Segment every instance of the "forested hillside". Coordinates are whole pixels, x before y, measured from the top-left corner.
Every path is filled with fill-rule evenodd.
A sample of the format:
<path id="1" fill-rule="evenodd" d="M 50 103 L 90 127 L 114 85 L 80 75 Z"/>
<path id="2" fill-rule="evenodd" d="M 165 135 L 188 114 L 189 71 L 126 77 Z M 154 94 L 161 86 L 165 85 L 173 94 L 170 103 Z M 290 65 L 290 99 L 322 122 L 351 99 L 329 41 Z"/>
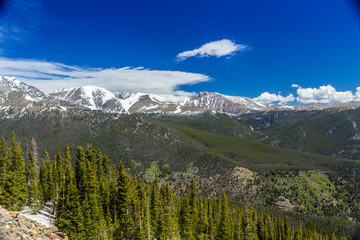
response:
<path id="1" fill-rule="evenodd" d="M 259 139 L 259 141 L 270 144 L 294 149 L 304 151 L 350 159 L 360 159 L 360 151 L 359 147 L 360 137 L 360 130 L 359 126 L 360 120 L 360 108 L 357 107 L 344 109 L 340 108 L 331 108 L 320 111 L 301 111 L 297 112 L 291 111 L 275 111 L 264 113 L 258 113 L 250 114 L 238 117 L 239 122 L 246 125 L 250 125 L 255 129 L 263 133 L 265 137 Z"/>
<path id="2" fill-rule="evenodd" d="M 327 218 L 320 219 L 306 215 L 286 214 L 273 212 L 265 209 L 257 209 L 253 207 L 246 201 L 229 201 L 225 192 L 215 198 L 209 198 L 199 195 L 198 188 L 194 179 L 189 182 L 183 194 L 175 194 L 173 189 L 167 184 L 160 184 L 157 179 L 148 184 L 134 175 L 130 175 L 121 162 L 119 168 L 115 168 L 101 152 L 90 147 L 85 150 L 81 147 L 77 147 L 74 157 L 67 144 L 62 152 L 59 148 L 53 159 L 46 152 L 41 161 L 38 157 L 37 149 L 32 148 L 34 155 L 30 149 L 24 158 L 20 143 L 13 132 L 9 148 L 4 136 L 0 142 L 0 166 L 1 170 L 0 189 L 0 204 L 11 210 L 20 210 L 26 205 L 31 207 L 36 211 L 49 201 L 53 204 L 56 217 L 56 224 L 60 230 L 66 232 L 71 239 L 231 239 L 348 239 L 356 237 L 355 225 L 346 221 Z"/>
<path id="3" fill-rule="evenodd" d="M 116 166 L 122 161 L 130 173 L 150 184 L 157 178 L 160 184 L 168 183 L 179 195 L 185 192 L 187 182 L 194 178 L 202 195 L 210 198 L 219 197 L 225 190 L 230 200 L 250 200 L 255 206 L 291 211 L 296 213 L 316 215 L 322 217 L 333 217 L 355 221 L 360 221 L 359 182 L 356 176 L 360 175 L 359 162 L 352 160 L 346 160 L 328 156 L 298 151 L 262 143 L 264 133 L 256 129 L 257 125 L 246 123 L 242 120 L 221 114 L 208 113 L 188 116 L 163 115 L 149 116 L 138 114 L 127 115 L 121 114 L 108 114 L 98 111 L 67 110 L 63 111 L 54 109 L 37 112 L 27 112 L 13 118 L 2 118 L 0 133 L 9 138 L 9 129 L 14 130 L 22 141 L 22 149 L 28 149 L 35 141 L 39 157 L 45 157 L 44 151 L 46 147 L 51 157 L 57 153 L 57 146 L 64 146 L 67 141 L 70 146 L 99 147 L 103 153 L 109 156 L 110 162 Z M 288 122 L 298 121 L 306 113 L 300 112 L 292 115 Z M 71 155 L 75 155 L 76 149 L 72 148 Z"/>

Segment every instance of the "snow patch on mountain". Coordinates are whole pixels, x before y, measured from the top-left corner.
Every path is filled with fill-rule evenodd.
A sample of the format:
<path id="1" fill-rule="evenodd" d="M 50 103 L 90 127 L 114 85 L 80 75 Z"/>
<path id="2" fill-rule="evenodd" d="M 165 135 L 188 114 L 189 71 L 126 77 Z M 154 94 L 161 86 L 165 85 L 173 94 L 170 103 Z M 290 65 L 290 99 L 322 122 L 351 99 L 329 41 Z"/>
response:
<path id="1" fill-rule="evenodd" d="M 188 101 L 190 100 L 190 97 L 184 96 L 178 96 L 167 94 L 160 95 L 154 94 L 149 94 L 149 97 L 154 101 L 170 104 L 176 104 L 183 105 Z"/>
<path id="2" fill-rule="evenodd" d="M 129 113 L 129 109 L 133 106 L 133 104 L 137 103 L 142 96 L 147 95 L 144 93 L 138 92 L 136 93 L 131 93 L 127 95 L 126 94 L 126 98 L 120 100 L 120 102 L 124 110 L 128 113 Z"/>

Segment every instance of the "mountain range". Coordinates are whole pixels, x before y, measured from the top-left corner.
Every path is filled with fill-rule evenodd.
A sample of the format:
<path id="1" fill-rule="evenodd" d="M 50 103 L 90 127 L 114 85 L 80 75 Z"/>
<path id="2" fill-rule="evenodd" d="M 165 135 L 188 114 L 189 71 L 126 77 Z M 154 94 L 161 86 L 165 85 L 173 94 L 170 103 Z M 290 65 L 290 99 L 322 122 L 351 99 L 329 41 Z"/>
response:
<path id="1" fill-rule="evenodd" d="M 202 92 L 188 96 L 179 96 L 168 94 L 155 94 L 136 92 L 112 92 L 100 87 L 91 86 L 87 86 L 72 88 L 63 88 L 47 95 L 35 87 L 26 84 L 13 77 L 0 77 L 0 106 L 5 107 L 9 107 L 32 108 L 40 105 L 48 107 L 53 106 L 69 108 L 77 108 L 95 110 L 99 110 L 110 113 L 140 113 L 155 114 L 159 113 L 176 114 L 193 114 L 208 111 L 227 114 L 233 116 L 250 113 L 261 112 L 289 110 L 294 111 L 307 111 L 322 110 L 328 108 L 350 108 L 359 107 L 360 103 L 352 103 L 333 106 L 326 105 L 312 104 L 304 106 L 288 106 L 282 105 L 268 106 L 258 103 L 247 97 L 229 96 L 214 92 Z"/>

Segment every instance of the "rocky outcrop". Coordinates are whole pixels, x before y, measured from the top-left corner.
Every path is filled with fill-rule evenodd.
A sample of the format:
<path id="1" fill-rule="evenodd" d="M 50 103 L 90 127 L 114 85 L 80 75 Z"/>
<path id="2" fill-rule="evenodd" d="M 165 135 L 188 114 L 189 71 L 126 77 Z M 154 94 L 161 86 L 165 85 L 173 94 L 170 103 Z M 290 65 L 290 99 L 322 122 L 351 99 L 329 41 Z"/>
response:
<path id="1" fill-rule="evenodd" d="M 280 196 L 277 200 L 274 205 L 275 208 L 280 210 L 283 211 L 293 211 L 295 207 L 296 206 L 292 205 L 290 201 L 284 197 L 282 196 Z"/>
<path id="2" fill-rule="evenodd" d="M 5 209 L 0 206 L 0 240 L 26 239 L 33 240 L 48 239 L 55 240 L 53 239 L 62 240 L 67 240 L 68 238 L 66 234 L 58 231 L 57 227 L 55 226 L 46 227 L 35 221 L 29 219 L 23 216 L 18 212 L 9 212 Z"/>

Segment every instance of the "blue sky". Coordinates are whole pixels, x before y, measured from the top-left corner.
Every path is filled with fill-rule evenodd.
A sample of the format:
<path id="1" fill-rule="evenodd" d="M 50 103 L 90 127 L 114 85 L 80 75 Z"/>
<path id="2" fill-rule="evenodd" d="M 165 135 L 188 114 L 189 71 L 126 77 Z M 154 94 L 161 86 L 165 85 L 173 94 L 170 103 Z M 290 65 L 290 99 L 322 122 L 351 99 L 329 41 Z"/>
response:
<path id="1" fill-rule="evenodd" d="M 353 1 L 341 0 L 302 1 L 298 0 L 258 1 L 251 0 L 195 1 L 117 1 L 113 0 L 91 1 L 75 0 L 70 1 L 14 0 L 7 3 L 0 14 L 0 75 L 14 75 L 48 93 L 57 88 L 81 85 L 97 85 L 115 91 L 145 91 L 159 93 L 183 94 L 187 92 L 214 91 L 229 95 L 246 96 L 267 104 L 277 103 L 296 104 L 318 103 L 333 104 L 352 101 L 360 101 L 360 39 L 360 14 Z"/>

